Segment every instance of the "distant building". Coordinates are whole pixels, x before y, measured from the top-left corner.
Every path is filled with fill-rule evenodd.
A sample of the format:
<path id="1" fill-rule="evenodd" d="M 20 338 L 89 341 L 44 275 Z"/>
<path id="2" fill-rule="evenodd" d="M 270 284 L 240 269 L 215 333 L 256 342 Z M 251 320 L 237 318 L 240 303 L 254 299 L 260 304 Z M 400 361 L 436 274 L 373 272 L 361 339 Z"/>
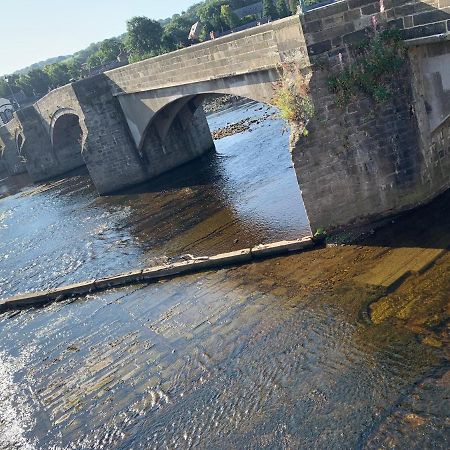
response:
<path id="1" fill-rule="evenodd" d="M 14 108 L 10 100 L 4 98 L 0 98 L 0 126 L 4 125 L 7 123 L 13 118 Z"/>
<path id="2" fill-rule="evenodd" d="M 250 5 L 234 10 L 234 13 L 239 17 L 237 18 L 241 19 L 246 16 L 257 16 L 258 18 L 262 18 L 263 8 L 263 2 L 261 1 Z"/>

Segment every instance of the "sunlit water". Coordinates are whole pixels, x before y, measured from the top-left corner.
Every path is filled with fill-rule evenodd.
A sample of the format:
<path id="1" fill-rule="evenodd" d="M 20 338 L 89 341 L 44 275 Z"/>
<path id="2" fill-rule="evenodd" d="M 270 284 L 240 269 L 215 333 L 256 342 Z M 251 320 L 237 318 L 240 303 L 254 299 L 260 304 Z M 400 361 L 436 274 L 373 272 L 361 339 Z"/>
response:
<path id="1" fill-rule="evenodd" d="M 321 285 L 306 294 L 295 255 L 275 262 L 268 261 L 244 267 L 195 275 L 146 286 L 138 285 L 24 311 L 0 314 L 0 449 L 130 449 L 247 448 L 258 449 L 447 448 L 446 427 L 445 388 L 431 379 L 426 390 L 415 384 L 425 376 L 440 378 L 439 359 L 433 350 L 420 345 L 415 336 L 388 326 L 373 327 L 359 314 L 371 292 L 361 287 L 332 295 Z M 74 175 L 72 179 L 22 191 L 0 200 L 1 296 L 128 269 L 187 252 L 198 254 L 214 253 L 259 242 L 302 236 L 309 232 L 287 146 L 288 136 L 281 121 L 270 118 L 247 132 L 217 141 L 217 152 L 157 181 L 118 195 L 98 199 L 86 175 Z M 248 105 L 210 117 L 212 129 L 264 112 L 259 105 Z M 401 414 L 413 406 L 427 417 L 426 428 L 406 427 Z M 432 404 L 442 405 L 441 409 L 429 409 Z"/>
<path id="2" fill-rule="evenodd" d="M 241 248 L 249 245 L 289 238 L 297 238 L 309 234 L 309 227 L 288 148 L 289 135 L 284 121 L 273 117 L 253 126 L 250 131 L 225 138 L 216 142 L 217 151 L 134 190 L 111 196 L 99 197 L 85 172 L 60 181 L 25 190 L 0 201 L 0 298 L 21 292 L 58 286 L 63 283 L 85 280 L 153 264 L 167 257 L 174 257 L 184 254 L 209 255 Z M 214 130 L 247 117 L 260 117 L 269 110 L 259 104 L 247 104 L 210 117 L 210 128 Z"/>

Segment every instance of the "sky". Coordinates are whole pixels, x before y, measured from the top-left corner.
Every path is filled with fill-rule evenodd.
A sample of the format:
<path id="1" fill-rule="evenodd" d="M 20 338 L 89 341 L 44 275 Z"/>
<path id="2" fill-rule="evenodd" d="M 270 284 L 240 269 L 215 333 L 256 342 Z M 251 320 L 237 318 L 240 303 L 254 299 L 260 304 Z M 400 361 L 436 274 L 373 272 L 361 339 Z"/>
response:
<path id="1" fill-rule="evenodd" d="M 122 34 L 126 31 L 126 21 L 133 16 L 145 16 L 155 19 L 159 19 L 169 17 L 184 10 L 196 2 L 195 0 L 37 0 L 0 0 L 0 17 L 2 32 L 2 41 L 0 45 L 0 74 L 8 74 L 37 62 L 53 57 L 71 54 L 86 47 L 91 43 Z"/>

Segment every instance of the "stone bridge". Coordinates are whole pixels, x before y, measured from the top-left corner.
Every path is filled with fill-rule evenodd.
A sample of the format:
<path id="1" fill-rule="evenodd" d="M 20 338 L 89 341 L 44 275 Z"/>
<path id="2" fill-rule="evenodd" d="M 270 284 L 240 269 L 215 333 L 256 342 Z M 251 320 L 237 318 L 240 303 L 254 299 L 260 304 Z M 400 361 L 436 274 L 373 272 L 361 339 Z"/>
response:
<path id="1" fill-rule="evenodd" d="M 317 113 L 309 125 L 309 137 L 301 138 L 292 126 L 291 149 L 294 164 L 312 229 L 336 227 L 371 220 L 412 207 L 427 201 L 450 186 L 450 0 L 386 0 L 382 3 L 369 0 L 344 0 L 304 13 L 110 71 L 54 90 L 31 107 L 18 111 L 12 121 L 0 129 L 1 162 L 11 175 L 27 171 L 35 182 L 61 175 L 85 163 L 99 193 L 105 194 L 145 181 L 201 155 L 214 146 L 201 103 L 209 94 L 231 94 L 271 104 L 277 82 L 284 71 L 293 65 L 307 76 Z M 366 38 L 374 23 L 402 29 L 409 49 L 409 67 L 398 81 L 394 98 L 379 106 L 360 94 L 345 109 L 337 107 L 335 96 L 328 91 L 327 82 L 330 75 L 349 54 L 347 47 Z"/>

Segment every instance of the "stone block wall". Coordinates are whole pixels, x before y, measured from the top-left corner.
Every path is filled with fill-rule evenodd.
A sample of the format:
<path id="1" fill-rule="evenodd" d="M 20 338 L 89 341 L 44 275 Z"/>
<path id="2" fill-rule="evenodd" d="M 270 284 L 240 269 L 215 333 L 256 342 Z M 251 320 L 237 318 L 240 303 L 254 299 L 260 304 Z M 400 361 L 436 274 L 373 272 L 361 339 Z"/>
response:
<path id="1" fill-rule="evenodd" d="M 24 138 L 22 131 L 21 126 L 16 114 L 15 114 L 13 119 L 4 126 L 0 127 L 0 157 L 3 165 L 9 175 L 16 175 L 24 173 L 27 171 L 24 160 L 21 155 L 18 143 L 23 144 Z M 19 134 L 21 134 L 20 142 L 15 141 Z"/>
<path id="2" fill-rule="evenodd" d="M 385 0 L 386 11 L 378 14 L 380 4 L 363 0 L 347 0 L 306 13 L 303 19 L 306 40 L 313 64 L 310 83 L 311 94 L 317 113 L 308 127 L 308 137 L 293 136 L 292 143 L 294 164 L 312 229 L 331 229 L 354 223 L 368 222 L 424 203 L 449 186 L 450 174 L 448 167 L 448 126 L 444 123 L 439 131 L 430 131 L 429 116 L 424 99 L 423 66 L 407 62 L 403 71 L 392 84 L 393 97 L 386 103 L 377 104 L 363 94 L 357 94 L 347 107 L 339 107 L 328 87 L 328 79 L 339 67 L 339 52 L 345 62 L 348 57 L 346 46 L 366 38 L 367 27 L 372 28 L 372 15 L 377 16 L 377 23 L 386 26 L 404 27 L 412 23 L 414 29 L 415 14 L 434 11 L 429 3 L 393 0 Z M 406 20 L 406 11 L 412 11 L 412 22 Z"/>
<path id="3" fill-rule="evenodd" d="M 58 161 L 53 152 L 48 132 L 44 127 L 41 117 L 33 106 L 20 110 L 16 113 L 21 125 L 25 139 L 21 153 L 24 158 L 27 171 L 34 182 L 41 181 L 52 177 L 60 173 L 58 169 Z"/>
<path id="4" fill-rule="evenodd" d="M 372 27 L 372 21 L 374 17 L 377 23 L 385 23 L 389 27 L 404 30 L 404 39 L 413 39 L 450 32 L 450 0 L 384 0 L 383 2 L 370 0 L 344 0 L 339 2 L 307 12 L 302 16 L 302 23 L 309 54 L 312 57 L 326 53 L 331 56 L 345 49 L 345 45 L 350 45 L 360 41 L 366 37 L 366 29 Z"/>
<path id="5" fill-rule="evenodd" d="M 32 106 L 21 110 L 17 114 L 26 139 L 23 151 L 26 161 L 27 170 L 32 180 L 36 182 L 46 180 L 61 175 L 74 168 L 80 166 L 83 162 L 81 155 L 81 148 L 54 148 L 52 141 L 55 122 L 64 115 L 68 113 L 83 117 L 72 85 L 67 85 L 53 91 L 42 98 Z M 71 130 L 66 130 L 68 134 Z"/>
<path id="6" fill-rule="evenodd" d="M 329 92 L 327 84 L 329 71 L 319 69 L 314 71 L 310 83 L 313 101 L 316 107 L 316 115 L 308 126 L 309 136 L 294 139 L 292 155 L 303 198 L 312 229 L 329 229 L 352 223 L 363 222 L 398 211 L 410 204 L 409 198 L 420 189 L 423 158 L 419 143 L 419 132 L 412 108 L 412 95 L 408 74 L 397 80 L 394 97 L 387 104 L 377 105 L 363 95 L 358 96 L 345 110 L 337 106 L 335 96 Z"/>
<path id="7" fill-rule="evenodd" d="M 103 194 L 124 188 L 142 182 L 146 180 L 146 174 L 142 158 L 138 152 L 132 140 L 124 117 L 118 101 L 112 94 L 108 80 L 103 74 L 80 81 L 72 85 L 82 112 L 82 126 L 84 134 L 83 141 L 83 157 L 91 177 L 99 193 Z"/>
<path id="8" fill-rule="evenodd" d="M 282 62 L 295 59 L 298 63 L 309 64 L 308 57 L 304 43 L 304 38 L 298 16 L 293 16 L 288 18 L 232 34 L 153 58 L 105 73 L 112 83 L 114 93 L 131 93 L 219 78 L 277 67 Z"/>
<path id="9" fill-rule="evenodd" d="M 428 169 L 424 172 L 423 183 L 427 188 L 430 197 L 450 187 L 450 85 L 450 42 L 438 42 L 433 44 L 412 47 L 409 51 L 412 70 L 412 83 L 414 98 L 414 107 L 420 134 L 420 144 L 424 158 L 424 166 Z M 434 82 L 442 89 L 437 92 L 430 85 L 430 81 Z M 447 92 L 442 88 L 447 86 Z"/>

